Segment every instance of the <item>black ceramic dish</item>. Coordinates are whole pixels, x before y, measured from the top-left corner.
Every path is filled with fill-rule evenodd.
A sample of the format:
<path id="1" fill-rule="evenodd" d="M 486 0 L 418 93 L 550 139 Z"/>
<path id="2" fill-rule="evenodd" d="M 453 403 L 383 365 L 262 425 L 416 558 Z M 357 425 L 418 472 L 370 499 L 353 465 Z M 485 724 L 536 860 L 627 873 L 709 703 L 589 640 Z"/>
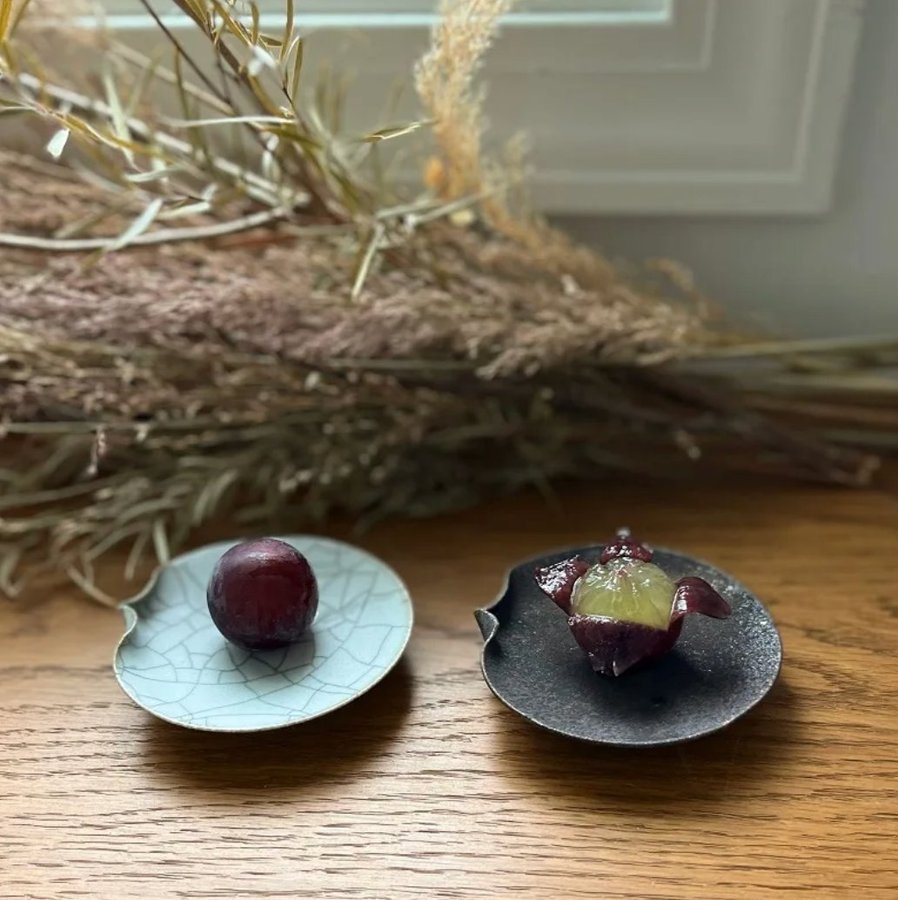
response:
<path id="1" fill-rule="evenodd" d="M 493 693 L 510 708 L 540 727 L 590 742 L 621 746 L 653 746 L 689 741 L 725 727 L 760 702 L 773 685 L 781 668 L 782 648 L 779 634 L 766 608 L 747 589 L 726 574 L 701 561 L 671 551 L 655 549 L 654 561 L 673 579 L 696 574 L 711 583 L 732 605 L 732 616 L 722 621 L 698 615 L 686 617 L 681 637 L 671 651 L 645 668 L 613 678 L 594 673 L 584 652 L 573 640 L 565 614 L 536 586 L 534 570 L 577 554 L 592 563 L 598 559 L 602 546 L 563 550 L 521 563 L 509 572 L 507 587 L 492 606 L 475 612 L 485 642 L 482 653 L 482 674 Z"/>

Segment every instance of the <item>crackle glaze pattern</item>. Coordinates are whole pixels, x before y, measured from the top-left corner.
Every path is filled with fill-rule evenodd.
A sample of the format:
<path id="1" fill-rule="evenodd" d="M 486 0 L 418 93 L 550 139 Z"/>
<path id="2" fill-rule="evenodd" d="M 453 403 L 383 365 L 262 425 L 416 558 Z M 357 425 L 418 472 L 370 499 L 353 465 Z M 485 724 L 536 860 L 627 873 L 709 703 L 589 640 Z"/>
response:
<path id="1" fill-rule="evenodd" d="M 115 673 L 122 687 L 133 700 L 159 718 L 191 728 L 218 731 L 250 731 L 282 727 L 315 718 L 344 705 L 376 684 L 398 662 L 410 635 L 413 615 L 409 594 L 398 576 L 377 558 L 346 544 L 325 538 L 297 536 L 282 538 L 308 557 L 319 582 L 320 600 L 317 618 L 303 640 L 282 650 L 250 652 L 232 645 L 215 629 L 207 610 L 205 588 L 215 562 L 235 541 L 214 544 L 178 557 L 169 564 L 141 597 L 121 607 L 128 627 L 114 658 Z"/>

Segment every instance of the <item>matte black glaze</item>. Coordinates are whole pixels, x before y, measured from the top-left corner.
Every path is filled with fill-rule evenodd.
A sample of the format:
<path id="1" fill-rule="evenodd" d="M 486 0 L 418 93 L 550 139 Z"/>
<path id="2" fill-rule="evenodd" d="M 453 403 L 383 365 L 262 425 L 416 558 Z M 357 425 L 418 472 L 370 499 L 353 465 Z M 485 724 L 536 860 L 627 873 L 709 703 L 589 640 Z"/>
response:
<path id="1" fill-rule="evenodd" d="M 510 572 L 506 590 L 493 606 L 475 612 L 485 641 L 482 656 L 483 675 L 494 694 L 508 706 L 537 725 L 562 734 L 597 743 L 625 746 L 649 746 L 682 742 L 719 730 L 752 708 L 765 696 L 777 678 L 783 658 L 780 637 L 768 612 L 756 597 L 731 577 L 705 563 L 671 551 L 656 549 L 654 560 L 673 580 L 689 575 L 701 576 L 713 585 L 733 607 L 732 617 L 722 620 L 690 615 L 685 621 L 682 634 L 674 649 L 646 668 L 630 672 L 616 679 L 594 673 L 586 655 L 572 637 L 565 614 L 536 586 L 534 570 L 577 554 L 595 563 L 604 549 L 600 546 L 564 550 L 521 563 Z"/>

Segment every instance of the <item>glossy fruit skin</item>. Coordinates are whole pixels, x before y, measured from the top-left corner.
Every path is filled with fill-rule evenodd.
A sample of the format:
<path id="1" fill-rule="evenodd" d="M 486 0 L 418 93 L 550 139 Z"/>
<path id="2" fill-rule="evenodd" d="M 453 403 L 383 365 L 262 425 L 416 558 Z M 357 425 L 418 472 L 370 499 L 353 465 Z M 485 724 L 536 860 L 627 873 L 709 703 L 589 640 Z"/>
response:
<path id="1" fill-rule="evenodd" d="M 683 622 L 681 618 L 672 621 L 667 629 L 658 629 L 636 623 L 624 622 L 601 617 L 576 615 L 569 618 L 569 626 L 575 640 L 587 654 L 593 670 L 600 674 L 615 677 L 649 664 L 669 651 L 679 638 Z"/>
<path id="2" fill-rule="evenodd" d="M 572 557 L 539 569 L 534 573 L 537 585 L 565 612 L 574 639 L 587 654 L 592 668 L 599 674 L 615 677 L 648 664 L 668 652 L 680 637 L 684 616 L 695 613 L 723 619 L 731 615 L 731 608 L 725 599 L 704 579 L 694 576 L 686 576 L 670 584 L 669 612 L 662 628 L 605 615 L 583 614 L 576 608 L 576 587 L 590 571 L 608 566 L 619 567 L 651 565 L 653 557 L 652 549 L 630 537 L 629 532 L 621 531 L 615 539 L 604 547 L 597 564 L 592 566 L 580 557 Z"/>
<path id="3" fill-rule="evenodd" d="M 298 640 L 311 625 L 317 612 L 319 596 L 317 580 L 306 558 L 288 543 L 272 538 L 245 541 L 229 549 L 216 563 L 207 587 L 207 604 L 214 624 L 229 641 L 245 649 L 262 650 L 284 647 Z"/>

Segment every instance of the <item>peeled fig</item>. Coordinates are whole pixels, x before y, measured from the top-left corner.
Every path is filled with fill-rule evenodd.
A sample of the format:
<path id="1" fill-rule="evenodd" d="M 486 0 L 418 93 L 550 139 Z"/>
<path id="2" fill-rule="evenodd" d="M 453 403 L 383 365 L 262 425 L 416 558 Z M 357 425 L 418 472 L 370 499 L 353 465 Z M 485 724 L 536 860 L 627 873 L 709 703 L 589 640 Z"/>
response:
<path id="1" fill-rule="evenodd" d="M 615 677 L 661 656 L 672 648 L 680 635 L 683 619 L 688 613 L 698 613 L 717 618 L 726 618 L 732 613 L 729 604 L 706 580 L 691 575 L 675 582 L 653 561 L 653 551 L 621 529 L 614 541 L 605 546 L 598 562 L 592 565 L 576 556 L 537 570 L 534 576 L 538 585 L 569 617 L 568 622 L 575 640 L 588 655 L 595 672 Z"/>

